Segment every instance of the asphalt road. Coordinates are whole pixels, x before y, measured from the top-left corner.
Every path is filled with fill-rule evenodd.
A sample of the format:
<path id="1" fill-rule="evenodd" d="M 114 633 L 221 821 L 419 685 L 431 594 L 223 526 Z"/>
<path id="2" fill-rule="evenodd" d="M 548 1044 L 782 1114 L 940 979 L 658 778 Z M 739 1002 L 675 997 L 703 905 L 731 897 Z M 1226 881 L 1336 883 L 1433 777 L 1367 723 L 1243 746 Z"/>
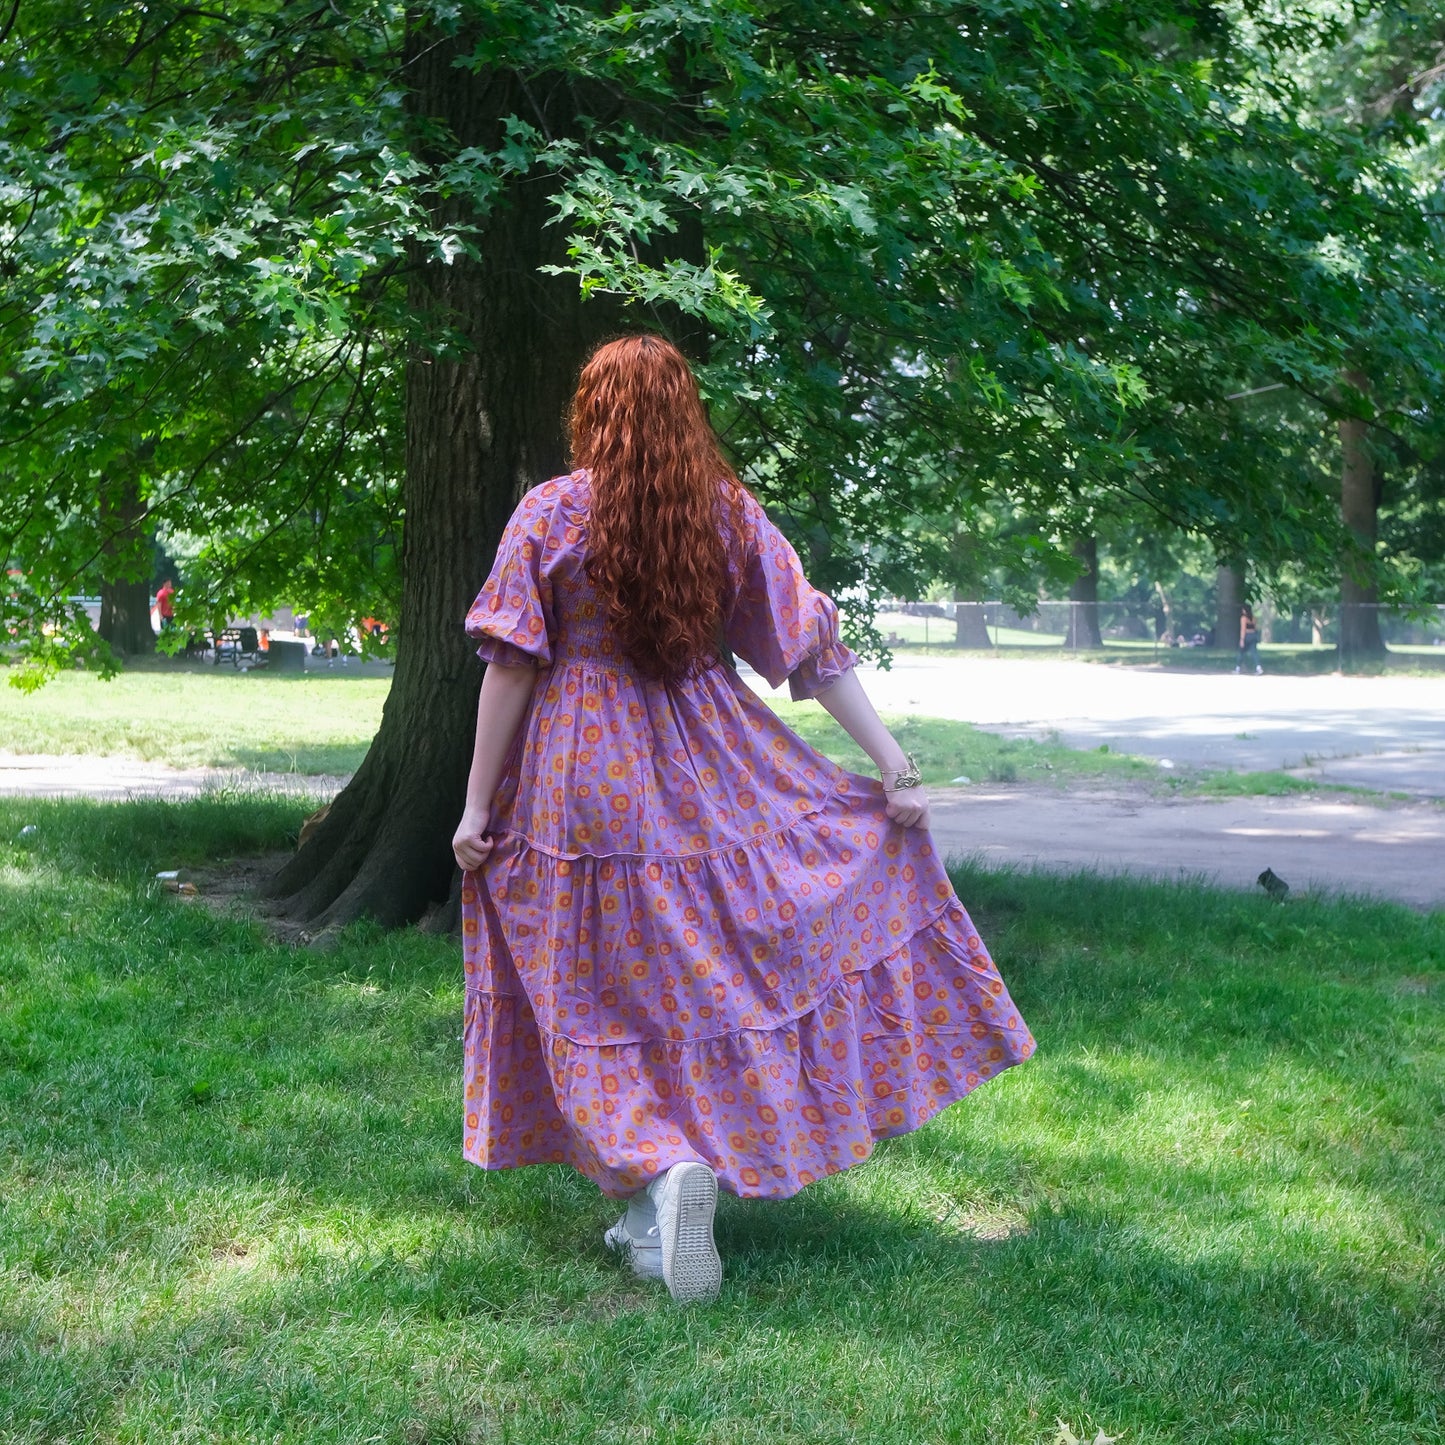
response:
<path id="1" fill-rule="evenodd" d="M 1198 879 L 1222 886 L 1255 889 L 1260 872 L 1269 867 L 1297 893 L 1356 894 L 1393 900 L 1419 908 L 1445 909 L 1445 808 L 1433 802 L 1371 806 L 1329 794 L 1211 799 L 1150 797 L 1142 790 L 1082 792 L 1043 787 L 990 785 L 967 789 L 932 790 L 932 834 L 945 856 L 975 857 L 987 866 L 1013 866 L 1063 872 L 1086 870 L 1167 879 Z"/>
<path id="2" fill-rule="evenodd" d="M 1265 676 L 1192 673 L 1046 659 L 971 659 L 899 654 L 889 672 L 863 667 L 859 673 L 878 710 L 966 720 L 996 732 L 1037 737 L 1056 732 L 1066 745 L 1085 748 L 1107 743 L 1113 750 L 1195 766 L 1224 767 L 1238 771 L 1293 770 L 1327 781 L 1445 798 L 1445 673 L 1437 677 Z M 764 697 L 776 695 L 763 680 L 748 673 L 748 682 Z"/>

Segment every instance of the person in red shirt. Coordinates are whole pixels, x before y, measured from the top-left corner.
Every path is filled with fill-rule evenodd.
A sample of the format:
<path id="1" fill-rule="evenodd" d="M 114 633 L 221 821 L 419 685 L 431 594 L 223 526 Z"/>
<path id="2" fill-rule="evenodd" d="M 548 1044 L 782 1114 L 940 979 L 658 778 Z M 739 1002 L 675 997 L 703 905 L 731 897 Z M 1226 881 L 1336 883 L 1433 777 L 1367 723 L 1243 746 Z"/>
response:
<path id="1" fill-rule="evenodd" d="M 158 591 L 156 596 L 157 610 L 160 620 L 162 631 L 168 631 L 174 622 L 174 607 L 173 600 L 175 589 L 173 582 L 167 577 Z"/>

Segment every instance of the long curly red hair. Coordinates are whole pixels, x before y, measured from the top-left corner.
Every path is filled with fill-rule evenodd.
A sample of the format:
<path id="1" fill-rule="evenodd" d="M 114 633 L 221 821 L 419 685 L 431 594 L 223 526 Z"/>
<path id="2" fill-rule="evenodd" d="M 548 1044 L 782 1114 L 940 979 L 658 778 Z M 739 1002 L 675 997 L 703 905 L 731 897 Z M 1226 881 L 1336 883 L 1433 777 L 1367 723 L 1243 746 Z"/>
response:
<path id="1" fill-rule="evenodd" d="M 608 342 L 595 351 L 582 369 L 569 416 L 573 464 L 587 469 L 592 483 L 586 573 L 603 599 L 625 655 L 643 674 L 674 681 L 715 661 L 720 630 L 732 601 L 733 573 L 721 523 L 726 522 L 734 549 L 743 541 L 742 485 L 724 458 L 686 359 L 672 343 L 657 335 L 639 334 Z"/>

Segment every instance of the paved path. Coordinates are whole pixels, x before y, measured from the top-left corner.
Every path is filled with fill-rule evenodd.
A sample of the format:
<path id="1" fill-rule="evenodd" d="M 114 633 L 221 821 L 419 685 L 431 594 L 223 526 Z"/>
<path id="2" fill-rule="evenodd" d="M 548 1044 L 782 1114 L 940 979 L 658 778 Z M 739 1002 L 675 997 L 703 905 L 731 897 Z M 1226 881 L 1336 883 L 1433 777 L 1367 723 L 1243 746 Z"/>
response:
<path id="1" fill-rule="evenodd" d="M 1141 789 L 1069 792 L 1047 787 L 981 785 L 933 790 L 935 839 L 946 855 L 977 856 L 987 863 L 1062 870 L 1091 869 L 1162 877 L 1199 876 L 1224 885 L 1252 888 L 1259 872 L 1269 866 L 1295 889 L 1370 893 L 1421 907 L 1445 908 L 1445 806 L 1405 804 L 1382 808 L 1330 797 L 1203 799 L 1155 799 Z M 325 799 L 343 785 L 345 778 L 183 769 L 119 758 L 21 756 L 0 754 L 0 795 L 122 799 L 144 797 L 186 798 L 218 789 L 279 790 Z"/>
<path id="2" fill-rule="evenodd" d="M 934 838 L 946 856 L 975 856 L 989 866 L 1010 865 L 1059 871 L 1086 869 L 1167 878 L 1194 877 L 1229 887 L 1256 888 L 1258 875 L 1269 867 L 1296 891 L 1368 894 L 1426 908 L 1445 909 L 1445 808 L 1428 802 L 1375 807 L 1330 795 L 1212 799 L 1153 798 L 1142 790 L 1069 792 L 1049 788 L 981 786 L 971 789 L 932 789 Z"/>
<path id="3" fill-rule="evenodd" d="M 1066 746 L 1095 747 L 1107 742 L 1114 750 L 1189 764 L 1246 771 L 1292 769 L 1323 780 L 1434 797 L 1445 797 L 1445 673 L 1438 677 L 1238 676 L 1049 660 L 975 659 L 899 654 L 890 672 L 861 668 L 860 677 L 879 710 L 966 720 L 996 732 L 1034 736 L 1057 732 Z M 764 696 L 787 696 L 749 673 L 748 683 Z"/>
<path id="4" fill-rule="evenodd" d="M 0 751 L 0 796 L 83 797 L 112 801 L 143 797 L 185 798 L 222 790 L 273 792 L 323 797 L 333 795 L 348 780 L 343 777 L 204 768 L 186 769 L 122 757 L 14 754 Z"/>

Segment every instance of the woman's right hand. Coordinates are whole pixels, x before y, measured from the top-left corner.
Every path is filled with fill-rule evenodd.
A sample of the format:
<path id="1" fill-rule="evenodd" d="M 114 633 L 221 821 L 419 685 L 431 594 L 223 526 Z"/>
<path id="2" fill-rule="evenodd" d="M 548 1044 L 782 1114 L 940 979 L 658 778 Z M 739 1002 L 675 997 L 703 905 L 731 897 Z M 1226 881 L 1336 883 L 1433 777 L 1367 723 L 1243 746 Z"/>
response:
<path id="1" fill-rule="evenodd" d="M 886 813 L 890 819 L 906 827 L 921 827 L 926 829 L 929 825 L 929 798 L 921 785 L 908 788 L 891 790 L 885 789 Z"/>
<path id="2" fill-rule="evenodd" d="M 477 809 L 469 806 L 464 812 L 453 838 L 453 852 L 458 865 L 465 871 L 473 871 L 480 867 L 492 850 L 495 840 L 487 833 L 490 817 L 490 808 Z"/>

